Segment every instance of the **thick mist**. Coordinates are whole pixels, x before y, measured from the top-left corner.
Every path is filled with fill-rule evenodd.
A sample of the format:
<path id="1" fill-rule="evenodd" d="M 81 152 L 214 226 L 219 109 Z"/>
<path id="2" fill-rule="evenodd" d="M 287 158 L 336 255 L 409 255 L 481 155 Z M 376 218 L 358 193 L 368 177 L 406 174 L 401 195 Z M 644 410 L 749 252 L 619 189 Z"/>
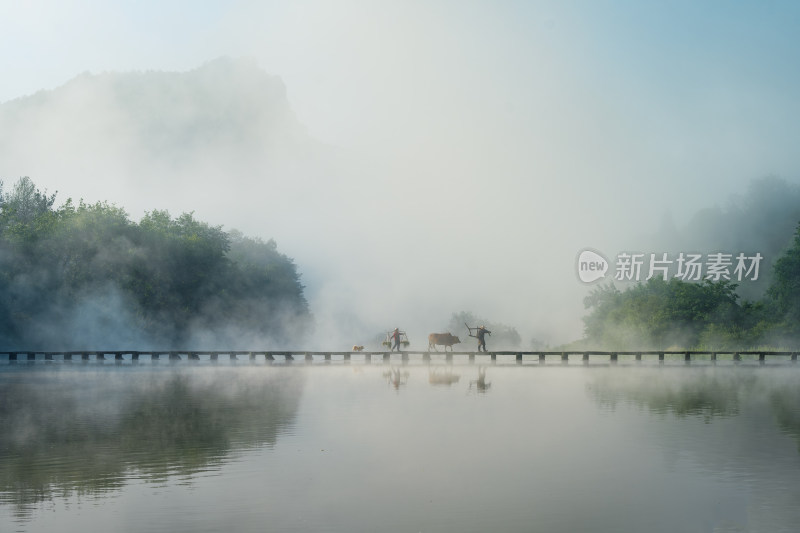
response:
<path id="1" fill-rule="evenodd" d="M 735 6 L 722 21 L 711 6 L 658 7 L 539 4 L 462 5 L 445 1 L 364 4 L 307 1 L 260 6 L 245 3 L 151 13 L 128 6 L 51 6 L 45 18 L 24 7 L 3 7 L 0 19 L 18 21 L 2 38 L 5 50 L 28 50 L 16 60 L 0 55 L 10 83 L 0 94 L 0 177 L 8 183 L 25 174 L 62 199 L 106 200 L 124 208 L 136 219 L 152 209 L 194 213 L 201 220 L 271 240 L 297 262 L 316 323 L 316 335 L 307 346 L 340 349 L 375 342 L 375 337 L 396 326 L 407 331 L 413 348 L 425 347 L 427 334 L 447 327 L 451 314 L 464 311 L 517 328 L 525 348 L 535 342 L 554 345 L 580 338 L 587 287 L 577 280 L 574 257 L 587 246 L 611 254 L 633 248 L 652 253 L 713 243 L 651 238 L 668 219 L 687 236 L 697 234 L 692 215 L 745 191 L 750 181 L 771 174 L 793 181 L 800 171 L 795 160 L 798 75 L 785 41 L 795 39 L 788 24 L 796 9 Z M 81 26 L 81 38 L 56 40 L 52 31 L 56 20 L 72 21 L 60 34 Z"/>

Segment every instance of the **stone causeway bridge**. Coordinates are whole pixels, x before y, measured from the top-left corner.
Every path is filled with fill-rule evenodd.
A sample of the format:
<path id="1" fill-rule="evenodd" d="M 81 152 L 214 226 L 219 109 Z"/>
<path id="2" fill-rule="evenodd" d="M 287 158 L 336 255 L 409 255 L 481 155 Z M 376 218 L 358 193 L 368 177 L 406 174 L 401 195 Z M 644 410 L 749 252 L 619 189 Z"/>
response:
<path id="1" fill-rule="evenodd" d="M 369 363 L 380 361 L 385 363 L 414 361 L 429 362 L 436 360 L 451 362 L 457 359 L 471 363 L 491 362 L 540 363 L 556 361 L 566 364 L 572 361 L 609 363 L 655 361 L 659 363 L 672 362 L 705 362 L 713 364 L 720 362 L 757 362 L 765 365 L 767 361 L 796 363 L 798 352 L 791 351 L 493 351 L 485 352 L 463 351 L 328 351 L 262 350 L 253 351 L 161 350 L 138 351 L 126 350 L 32 351 L 0 351 L 0 363 L 37 362 L 99 362 L 136 363 L 149 361 L 190 362 L 206 361 L 217 362 L 221 360 L 275 363 L 288 363 L 298 361 L 309 363 L 320 362 L 356 362 Z"/>

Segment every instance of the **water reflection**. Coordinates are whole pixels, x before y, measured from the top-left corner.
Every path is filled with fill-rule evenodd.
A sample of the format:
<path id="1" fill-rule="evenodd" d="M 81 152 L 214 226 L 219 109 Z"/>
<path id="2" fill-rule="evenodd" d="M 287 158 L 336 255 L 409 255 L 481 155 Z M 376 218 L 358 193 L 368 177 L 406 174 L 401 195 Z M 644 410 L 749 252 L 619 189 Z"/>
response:
<path id="1" fill-rule="evenodd" d="M 770 401 L 776 421 L 781 430 L 795 439 L 798 445 L 798 452 L 800 452 L 800 390 L 796 383 L 782 383 L 777 385 L 770 395 Z"/>
<path id="2" fill-rule="evenodd" d="M 303 387 L 302 373 L 268 369 L 201 369 L 176 371 L 127 369 L 123 372 L 108 369 L 47 371 L 31 368 L 0 374 L 0 496 L 0 503 L 15 504 L 17 516 L 23 519 L 32 504 L 61 496 L 101 494 L 119 490 L 133 470 L 139 478 L 160 482 L 171 476 L 189 476 L 215 468 L 236 449 L 274 445 L 280 434 L 292 425 Z"/>
<path id="3" fill-rule="evenodd" d="M 448 386 L 452 385 L 460 380 L 460 374 L 455 374 L 451 368 L 429 368 L 429 378 L 428 380 L 431 385 L 444 385 Z"/>
<path id="4" fill-rule="evenodd" d="M 4 431 L 0 438 L 0 530 L 77 532 L 98 529 L 151 532 L 178 531 L 428 531 L 668 532 L 681 531 L 792 531 L 800 521 L 798 476 L 800 472 L 800 368 L 667 368 L 471 365 L 329 365 L 311 368 L 283 367 L 188 369 L 102 369 L 96 372 L 12 370 L 0 372 L 0 422 Z"/>
<path id="5" fill-rule="evenodd" d="M 795 503 L 800 494 L 796 481 L 800 466 L 800 375 L 795 368 L 734 368 L 657 369 L 599 372 L 586 384 L 588 393 L 604 411 L 615 417 L 624 412 L 637 411 L 647 416 L 635 435 L 636 445 L 658 448 L 668 474 L 689 472 L 696 479 L 724 483 L 731 502 L 739 501 L 712 520 L 707 531 L 791 531 L 800 520 L 800 510 Z"/>
<path id="6" fill-rule="evenodd" d="M 613 371 L 597 375 L 586 387 L 590 396 L 604 409 L 613 410 L 621 403 L 630 404 L 657 414 L 671 414 L 679 418 L 700 417 L 708 424 L 714 419 L 740 415 L 745 408 L 751 413 L 756 410 L 765 411 L 764 418 L 775 421 L 779 429 L 796 440 L 800 451 L 800 391 L 793 369 L 786 372 L 782 369 L 718 369 L 656 369 Z"/>
<path id="7" fill-rule="evenodd" d="M 702 370 L 691 370 L 687 372 L 677 372 L 673 369 L 648 369 L 641 371 L 627 368 L 625 372 L 610 372 L 599 375 L 587 386 L 588 393 L 604 408 L 614 409 L 620 401 L 647 408 L 656 413 L 670 412 L 678 416 L 700 415 L 708 418 L 716 416 L 728 416 L 738 414 L 740 393 L 754 385 L 756 376 L 751 374 L 733 373 L 721 371 L 708 373 Z"/>
<path id="8" fill-rule="evenodd" d="M 393 387 L 395 390 L 399 390 L 401 385 L 406 385 L 408 380 L 409 375 L 409 371 L 401 371 L 400 368 L 395 367 L 391 367 L 389 371 L 383 373 L 383 377 L 388 381 L 389 385 Z"/>
<path id="9" fill-rule="evenodd" d="M 473 391 L 473 385 L 475 390 L 478 394 L 486 393 L 491 386 L 491 383 L 486 381 L 486 367 L 480 366 L 478 369 L 478 376 L 476 380 L 471 380 L 470 382 L 469 391 Z"/>

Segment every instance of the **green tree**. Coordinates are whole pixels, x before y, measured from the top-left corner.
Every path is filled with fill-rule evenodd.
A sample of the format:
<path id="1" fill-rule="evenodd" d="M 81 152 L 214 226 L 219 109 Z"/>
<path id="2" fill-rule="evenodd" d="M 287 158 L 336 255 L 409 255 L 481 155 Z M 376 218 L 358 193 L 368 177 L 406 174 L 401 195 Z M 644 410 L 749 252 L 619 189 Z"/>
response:
<path id="1" fill-rule="evenodd" d="M 22 224 L 29 224 L 39 216 L 51 210 L 55 200 L 56 192 L 49 196 L 44 192 L 40 191 L 29 177 L 25 176 L 20 178 L 15 184 L 10 194 L 4 196 L 0 195 L 2 199 L 3 218 L 6 223 L 11 224 L 17 223 Z"/>
<path id="2" fill-rule="evenodd" d="M 54 210 L 55 196 L 40 192 L 28 178 L 22 178 L 9 195 L 2 195 L 0 218 L 0 348 L 38 349 L 45 346 L 67 348 L 74 331 L 107 329 L 109 338 L 91 342 L 116 342 L 124 325 L 126 337 L 160 347 L 184 347 L 202 331 L 202 341 L 230 349 L 267 338 L 295 341 L 308 330 L 311 319 L 296 267 L 291 259 L 278 252 L 275 242 L 252 239 L 197 220 L 191 212 L 172 218 L 167 211 L 149 211 L 138 224 L 130 220 L 124 209 L 103 202 L 74 205 L 71 200 Z M 114 332 L 108 327 L 114 314 L 123 316 Z M 74 337 L 83 349 L 88 340 Z"/>
<path id="3" fill-rule="evenodd" d="M 777 260 L 774 266 L 772 282 L 767 292 L 773 306 L 773 320 L 779 324 L 782 331 L 787 334 L 795 334 L 800 333 L 800 225 L 799 223 L 794 236 L 794 241 L 790 248 Z"/>
<path id="4" fill-rule="evenodd" d="M 584 319 L 586 339 L 594 346 L 600 346 L 610 349 L 664 349 L 675 346 L 693 347 L 698 345 L 702 333 L 711 325 L 741 324 L 745 315 L 737 302 L 736 285 L 728 281 L 692 283 L 673 278 L 668 281 L 655 277 L 644 283 L 637 284 L 621 292 L 612 284 L 602 285 L 592 291 L 584 300 L 584 305 L 592 311 Z"/>
<path id="5" fill-rule="evenodd" d="M 0 231 L 5 241 L 19 247 L 29 247 L 42 236 L 48 234 L 55 222 L 56 213 L 52 209 L 56 194 L 48 195 L 38 189 L 30 178 L 26 176 L 19 179 L 13 187 L 11 192 L 3 196 L 0 214 Z"/>

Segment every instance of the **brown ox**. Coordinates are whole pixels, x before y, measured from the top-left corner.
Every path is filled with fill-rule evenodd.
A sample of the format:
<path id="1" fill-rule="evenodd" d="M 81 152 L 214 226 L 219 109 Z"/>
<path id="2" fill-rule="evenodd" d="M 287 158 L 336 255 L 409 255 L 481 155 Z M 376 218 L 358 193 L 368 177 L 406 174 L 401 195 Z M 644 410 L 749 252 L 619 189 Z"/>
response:
<path id="1" fill-rule="evenodd" d="M 429 334 L 429 349 L 432 348 L 437 352 L 436 345 L 443 345 L 446 352 L 449 345 L 451 351 L 454 344 L 460 343 L 460 339 L 456 336 L 453 335 L 449 333 L 433 333 Z"/>

